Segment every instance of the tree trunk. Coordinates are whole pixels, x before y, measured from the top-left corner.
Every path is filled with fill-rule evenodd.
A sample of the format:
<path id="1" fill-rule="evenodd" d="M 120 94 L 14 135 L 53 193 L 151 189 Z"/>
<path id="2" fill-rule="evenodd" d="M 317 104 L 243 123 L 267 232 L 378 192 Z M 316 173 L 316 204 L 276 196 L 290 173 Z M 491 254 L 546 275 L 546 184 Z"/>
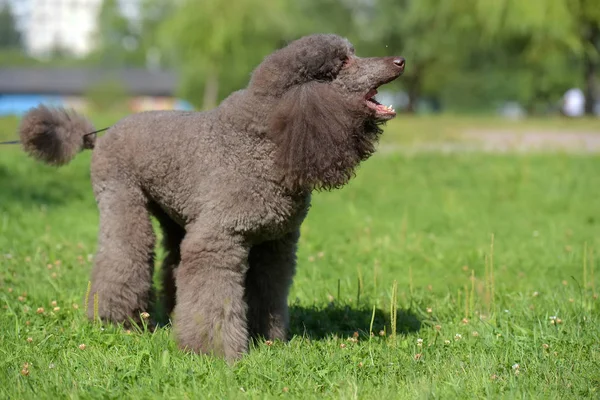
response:
<path id="1" fill-rule="evenodd" d="M 585 115 L 594 115 L 594 108 L 596 101 L 597 89 L 597 82 L 596 75 L 598 67 L 597 54 L 592 55 L 588 50 L 584 57 L 585 91 Z M 588 39 L 593 48 L 596 53 L 599 52 L 600 32 L 600 27 L 592 22 L 591 24 Z"/>
<path id="2" fill-rule="evenodd" d="M 208 73 L 207 78 L 204 89 L 203 106 L 203 110 L 209 110 L 215 108 L 217 104 L 218 98 L 218 88 L 219 90 L 218 73 Z"/>
<path id="3" fill-rule="evenodd" d="M 408 103 L 406 110 L 406 112 L 410 114 L 415 114 L 421 92 L 421 84 L 419 75 L 415 75 L 409 80 L 407 85 Z"/>

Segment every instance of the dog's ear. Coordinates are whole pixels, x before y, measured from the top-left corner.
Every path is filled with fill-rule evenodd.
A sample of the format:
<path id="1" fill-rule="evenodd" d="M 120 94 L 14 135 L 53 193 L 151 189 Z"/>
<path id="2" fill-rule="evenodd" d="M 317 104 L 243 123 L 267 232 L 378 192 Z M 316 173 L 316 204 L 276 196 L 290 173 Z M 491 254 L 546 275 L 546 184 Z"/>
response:
<path id="1" fill-rule="evenodd" d="M 270 118 L 268 136 L 276 144 L 276 167 L 285 186 L 289 189 L 295 191 L 306 189 L 332 189 L 342 186 L 353 176 L 355 166 L 363 159 L 359 150 L 364 120 L 355 110 L 358 108 L 326 82 L 315 81 L 293 87 L 284 94 L 275 106 Z"/>

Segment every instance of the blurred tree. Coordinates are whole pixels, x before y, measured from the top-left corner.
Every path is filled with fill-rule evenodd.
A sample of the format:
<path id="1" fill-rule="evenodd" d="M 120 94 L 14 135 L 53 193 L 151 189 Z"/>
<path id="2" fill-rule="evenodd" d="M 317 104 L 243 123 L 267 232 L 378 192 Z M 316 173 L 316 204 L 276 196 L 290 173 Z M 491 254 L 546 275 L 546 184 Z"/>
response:
<path id="1" fill-rule="evenodd" d="M 574 4 L 575 13 L 579 28 L 579 38 L 582 42 L 583 47 L 586 103 L 586 114 L 590 115 L 594 113 L 594 109 L 596 102 L 600 101 L 600 89 L 598 83 L 598 75 L 600 72 L 600 2 L 596 0 L 571 0 Z"/>
<path id="2" fill-rule="evenodd" d="M 172 50 L 170 46 L 165 48 L 160 46 L 160 32 L 161 26 L 172 14 L 176 8 L 176 2 L 160 0 L 141 0 L 139 26 L 140 36 L 140 45 L 145 54 L 146 66 L 151 69 L 160 69 L 168 66 L 172 58 Z"/>
<path id="3" fill-rule="evenodd" d="M 105 112 L 122 110 L 127 108 L 127 102 L 130 96 L 125 88 L 117 78 L 110 76 L 88 86 L 84 95 L 88 100 L 92 109 L 98 112 Z"/>
<path id="4" fill-rule="evenodd" d="M 149 65 L 178 64 L 181 75 L 181 95 L 199 107 L 212 108 L 223 97 L 247 83 L 249 73 L 268 53 L 301 35 L 318 32 L 332 32 L 348 37 L 362 56 L 404 55 L 407 59 L 407 69 L 403 78 L 391 84 L 390 88 L 403 86 L 409 96 L 408 111 L 416 110 L 420 98 L 441 100 L 447 108 L 458 110 L 482 110 L 512 100 L 525 105 L 530 111 L 545 110 L 556 104 L 568 88 L 586 83 L 588 98 L 592 99 L 599 65 L 598 23 L 600 19 L 600 1 L 594 0 L 497 0 L 451 0 L 444 2 L 433 0 L 305 0 L 294 2 L 274 0 L 266 7 L 261 0 L 219 0 L 163 2 L 158 0 L 143 0 L 145 5 L 138 37 Z M 592 105 L 591 99 L 588 104 L 588 112 Z"/>
<path id="5" fill-rule="evenodd" d="M 31 65 L 35 62 L 20 50 L 8 49 L 9 50 L 0 49 L 0 67 L 15 67 Z"/>
<path id="6" fill-rule="evenodd" d="M 145 54 L 140 45 L 141 37 L 139 28 L 123 15 L 119 4 L 119 0 L 103 0 L 97 19 L 97 28 L 94 36 L 96 44 L 94 50 L 89 57 L 96 64 L 109 67 L 138 66 L 143 66 L 145 63 Z"/>
<path id="7" fill-rule="evenodd" d="M 560 75 L 566 72 L 571 74 L 578 69 L 580 78 L 571 81 L 571 86 L 584 82 L 586 95 L 586 113 L 591 114 L 598 95 L 597 78 L 600 61 L 600 2 L 596 0 L 530 0 L 526 2 L 518 0 L 467 0 L 477 21 L 477 29 L 484 43 L 495 46 L 510 48 L 511 44 L 520 43 L 513 54 L 513 61 L 518 60 L 531 73 L 532 97 L 537 97 L 551 91 L 557 80 L 561 80 Z M 564 86 L 564 80 L 559 86 Z"/>
<path id="8" fill-rule="evenodd" d="M 0 2 L 0 49 L 14 49 L 22 47 L 21 35 L 17 28 L 13 12 L 11 7 L 10 2 Z"/>
<path id="9" fill-rule="evenodd" d="M 443 3 L 433 0 L 303 0 L 290 4 L 295 36 L 319 32 L 334 33 L 347 37 L 354 45 L 361 56 L 379 56 L 402 55 L 407 58 L 407 68 L 404 78 L 389 85 L 388 88 L 403 86 L 409 94 L 408 110 L 412 112 L 416 108 L 419 98 L 423 95 L 437 97 L 445 81 L 451 77 L 451 68 L 456 68 L 460 50 L 465 46 L 458 46 L 462 36 L 462 31 L 448 32 L 458 26 L 451 24 L 457 14 L 452 3 Z"/>
<path id="10" fill-rule="evenodd" d="M 376 0 L 368 3 L 371 7 L 363 10 L 359 28 L 361 32 L 365 32 L 363 37 L 369 42 L 374 55 L 403 55 L 407 60 L 407 68 L 401 83 L 406 90 L 409 98 L 407 112 L 414 112 L 420 98 L 424 95 L 435 98 L 439 96 L 441 88 L 452 78 L 459 67 L 462 59 L 467 53 L 468 46 L 475 41 L 471 35 L 473 23 L 468 16 L 468 10 L 464 10 L 461 1 L 440 2 L 435 0 Z"/>
<path id="11" fill-rule="evenodd" d="M 163 48 L 169 48 L 173 50 L 176 63 L 181 66 L 180 88 L 182 96 L 194 104 L 205 109 L 213 108 L 223 96 L 245 85 L 252 70 L 264 57 L 280 45 L 285 39 L 290 37 L 293 30 L 286 7 L 287 2 L 283 0 L 273 0 L 266 6 L 262 0 L 207 0 L 200 3 L 194 0 L 183 0 L 182 4 L 176 9 L 172 17 L 165 22 L 161 29 Z"/>
<path id="12" fill-rule="evenodd" d="M 96 44 L 95 49 L 88 57 L 89 63 L 111 67 L 146 67 L 152 69 L 160 69 L 168 65 L 169 57 L 165 57 L 164 53 L 169 51 L 169 47 L 163 48 L 159 47 L 159 29 L 165 20 L 169 18 L 176 6 L 176 2 L 157 0 L 139 0 L 138 16 L 134 19 L 130 19 L 123 15 L 120 5 L 119 0 L 103 0 L 97 19 L 97 29 L 95 34 Z"/>
<path id="13" fill-rule="evenodd" d="M 294 27 L 294 33 L 296 37 L 316 33 L 334 33 L 346 37 L 353 42 L 359 42 L 363 36 L 363 32 L 358 31 L 356 20 L 360 20 L 360 15 L 363 8 L 360 0 L 304 0 L 291 3 L 289 11 L 292 16 L 291 21 Z"/>

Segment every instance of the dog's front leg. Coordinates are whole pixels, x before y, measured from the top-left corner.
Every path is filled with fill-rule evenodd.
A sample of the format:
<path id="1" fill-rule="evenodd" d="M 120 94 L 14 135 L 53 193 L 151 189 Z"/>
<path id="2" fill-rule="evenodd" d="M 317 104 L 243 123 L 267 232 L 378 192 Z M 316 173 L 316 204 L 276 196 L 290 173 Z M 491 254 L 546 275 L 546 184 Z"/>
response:
<path id="1" fill-rule="evenodd" d="M 278 240 L 264 242 L 251 248 L 249 258 L 249 268 L 246 278 L 246 296 L 249 308 L 248 315 L 248 321 L 250 329 L 250 335 L 255 338 L 261 338 L 286 341 L 289 326 L 288 295 L 295 271 L 296 263 L 296 250 L 299 237 L 299 230 L 295 230 Z"/>
<path id="2" fill-rule="evenodd" d="M 193 226 L 187 228 L 187 233 L 181 245 L 181 263 L 176 272 L 176 304 L 174 312 L 174 328 L 180 348 L 198 352 L 223 356 L 230 362 L 240 358 L 248 349 L 247 308 L 244 298 L 244 284 L 247 267 L 248 249 L 244 244 L 242 238 L 229 235 L 218 228 L 212 230 L 205 227 L 197 228 Z"/>

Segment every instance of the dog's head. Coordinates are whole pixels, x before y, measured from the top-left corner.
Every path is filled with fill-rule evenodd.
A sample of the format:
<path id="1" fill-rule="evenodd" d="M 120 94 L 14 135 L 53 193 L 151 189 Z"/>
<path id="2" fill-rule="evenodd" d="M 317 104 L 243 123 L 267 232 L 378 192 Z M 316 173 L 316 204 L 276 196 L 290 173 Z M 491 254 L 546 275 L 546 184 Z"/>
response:
<path id="1" fill-rule="evenodd" d="M 271 108 L 266 135 L 277 145 L 276 163 L 286 186 L 292 190 L 315 189 L 330 189 L 340 187 L 352 177 L 355 167 L 374 152 L 374 145 L 381 131 L 379 125 L 396 116 L 395 110 L 380 104 L 373 98 L 380 86 L 394 80 L 404 72 L 405 60 L 401 57 L 361 58 L 356 56 L 352 45 L 345 39 L 335 35 L 311 35 L 297 40 L 267 57 L 254 72 L 248 90 Z"/>

